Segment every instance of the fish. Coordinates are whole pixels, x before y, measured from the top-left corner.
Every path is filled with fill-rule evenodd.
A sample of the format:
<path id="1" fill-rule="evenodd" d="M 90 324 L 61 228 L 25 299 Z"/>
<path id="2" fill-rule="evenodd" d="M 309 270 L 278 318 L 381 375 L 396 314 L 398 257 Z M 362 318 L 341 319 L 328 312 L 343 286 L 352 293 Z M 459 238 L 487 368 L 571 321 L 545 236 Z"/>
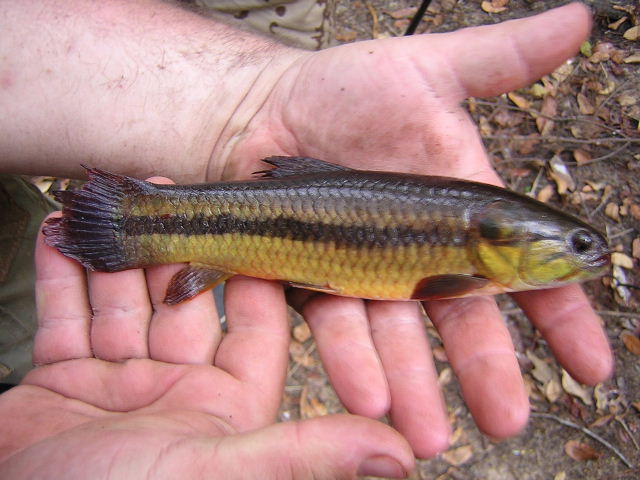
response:
<path id="1" fill-rule="evenodd" d="M 46 243 L 90 270 L 109 272 L 182 262 L 188 263 L 170 280 L 164 302 L 173 306 L 218 285 L 235 274 L 280 281 L 293 286 L 335 295 L 382 300 L 432 300 L 554 287 L 595 278 L 603 274 L 610 264 L 610 251 L 604 236 L 589 224 L 534 199 L 497 186 L 455 178 L 392 172 L 358 170 L 307 157 L 272 156 L 262 160 L 270 167 L 257 173 L 254 179 L 191 185 L 160 185 L 88 167 L 88 180 L 80 190 L 56 192 L 56 198 L 63 204 L 62 217 L 48 219 L 43 229 Z"/>

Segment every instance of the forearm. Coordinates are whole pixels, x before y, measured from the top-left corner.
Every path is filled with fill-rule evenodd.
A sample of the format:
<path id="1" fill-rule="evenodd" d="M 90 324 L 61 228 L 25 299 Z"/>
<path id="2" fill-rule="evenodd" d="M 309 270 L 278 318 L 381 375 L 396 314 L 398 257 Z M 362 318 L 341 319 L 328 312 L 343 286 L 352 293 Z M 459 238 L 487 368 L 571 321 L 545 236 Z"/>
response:
<path id="1" fill-rule="evenodd" d="M 0 111 L 0 172 L 82 176 L 81 163 L 142 177 L 157 174 L 167 175 L 180 182 L 208 180 L 221 173 L 223 165 L 208 165 L 212 155 L 224 157 L 225 143 L 238 134 L 264 100 L 283 69 L 298 53 L 268 40 L 246 34 L 168 3 L 150 0 L 111 0 L 99 1 L 79 0 L 13 1 L 0 1 Z"/>

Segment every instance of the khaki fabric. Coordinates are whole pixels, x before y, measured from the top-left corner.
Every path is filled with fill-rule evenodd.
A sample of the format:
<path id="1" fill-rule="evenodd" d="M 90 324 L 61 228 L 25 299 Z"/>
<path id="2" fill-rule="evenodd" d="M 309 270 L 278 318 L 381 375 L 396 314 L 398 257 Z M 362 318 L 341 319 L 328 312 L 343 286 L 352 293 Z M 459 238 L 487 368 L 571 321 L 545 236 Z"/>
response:
<path id="1" fill-rule="evenodd" d="M 316 50 L 328 47 L 331 43 L 335 10 L 335 0 L 194 0 L 197 5 L 225 14 L 242 21 L 243 24 L 257 31 L 291 45 L 311 50 Z"/>
<path id="2" fill-rule="evenodd" d="M 0 383 L 16 384 L 32 367 L 31 353 L 34 335 L 37 328 L 34 287 L 35 278 L 34 257 L 35 240 L 41 223 L 46 214 L 54 210 L 55 206 L 44 197 L 38 189 L 20 176 L 12 175 L 0 175 Z"/>

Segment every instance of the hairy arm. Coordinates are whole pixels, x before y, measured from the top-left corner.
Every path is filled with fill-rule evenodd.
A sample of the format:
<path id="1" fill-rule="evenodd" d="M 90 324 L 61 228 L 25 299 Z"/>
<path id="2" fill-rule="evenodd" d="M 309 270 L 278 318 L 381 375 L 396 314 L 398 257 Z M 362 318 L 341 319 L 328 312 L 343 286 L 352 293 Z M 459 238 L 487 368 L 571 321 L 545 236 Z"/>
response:
<path id="1" fill-rule="evenodd" d="M 215 165 L 209 165 L 212 155 L 222 154 L 261 105 L 281 73 L 301 52 L 275 44 L 267 39 L 245 33 L 167 2 L 112 0 L 98 2 L 85 0 L 1 0 L 0 5 L 0 106 L 0 172 L 82 176 L 81 162 L 142 177 L 158 173 L 168 174 L 180 182 L 203 181 L 207 175 L 219 177 L 222 173 Z"/>

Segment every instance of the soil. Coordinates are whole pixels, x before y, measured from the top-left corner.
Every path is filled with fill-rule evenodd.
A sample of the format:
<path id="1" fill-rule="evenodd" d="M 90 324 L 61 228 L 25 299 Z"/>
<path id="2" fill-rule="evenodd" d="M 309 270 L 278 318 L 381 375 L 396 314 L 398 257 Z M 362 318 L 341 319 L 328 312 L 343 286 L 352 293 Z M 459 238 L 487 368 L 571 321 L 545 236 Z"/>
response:
<path id="1" fill-rule="evenodd" d="M 535 85 L 494 99 L 469 99 L 465 105 L 474 118 L 496 169 L 511 189 L 530 194 L 581 217 L 608 234 L 611 246 L 620 254 L 610 275 L 585 285 L 593 304 L 603 319 L 616 359 L 616 372 L 610 380 L 594 388 L 571 383 L 555 361 L 545 343 L 508 296 L 500 297 L 501 310 L 513 337 L 530 397 L 533 414 L 527 428 L 520 436 L 496 443 L 479 432 L 460 396 L 460 389 L 442 352 L 439 336 L 426 320 L 455 434 L 450 451 L 434 459 L 420 462 L 414 478 L 466 480 L 477 479 L 521 480 L 606 479 L 640 479 L 640 362 L 639 265 L 640 249 L 640 68 L 640 40 L 627 40 L 623 35 L 640 20 L 640 7 L 635 0 L 591 1 L 595 20 L 593 34 L 576 59 Z M 329 384 L 318 359 L 306 325 L 296 317 L 286 395 L 281 411 L 281 420 L 303 418 L 343 410 Z M 420 1 L 338 0 L 336 38 L 339 43 L 402 35 Z M 506 8 L 502 13 L 487 13 L 482 7 L 500 6 L 501 2 L 433 0 L 416 33 L 441 32 L 528 16 L 567 2 L 520 0 L 502 1 Z"/>

